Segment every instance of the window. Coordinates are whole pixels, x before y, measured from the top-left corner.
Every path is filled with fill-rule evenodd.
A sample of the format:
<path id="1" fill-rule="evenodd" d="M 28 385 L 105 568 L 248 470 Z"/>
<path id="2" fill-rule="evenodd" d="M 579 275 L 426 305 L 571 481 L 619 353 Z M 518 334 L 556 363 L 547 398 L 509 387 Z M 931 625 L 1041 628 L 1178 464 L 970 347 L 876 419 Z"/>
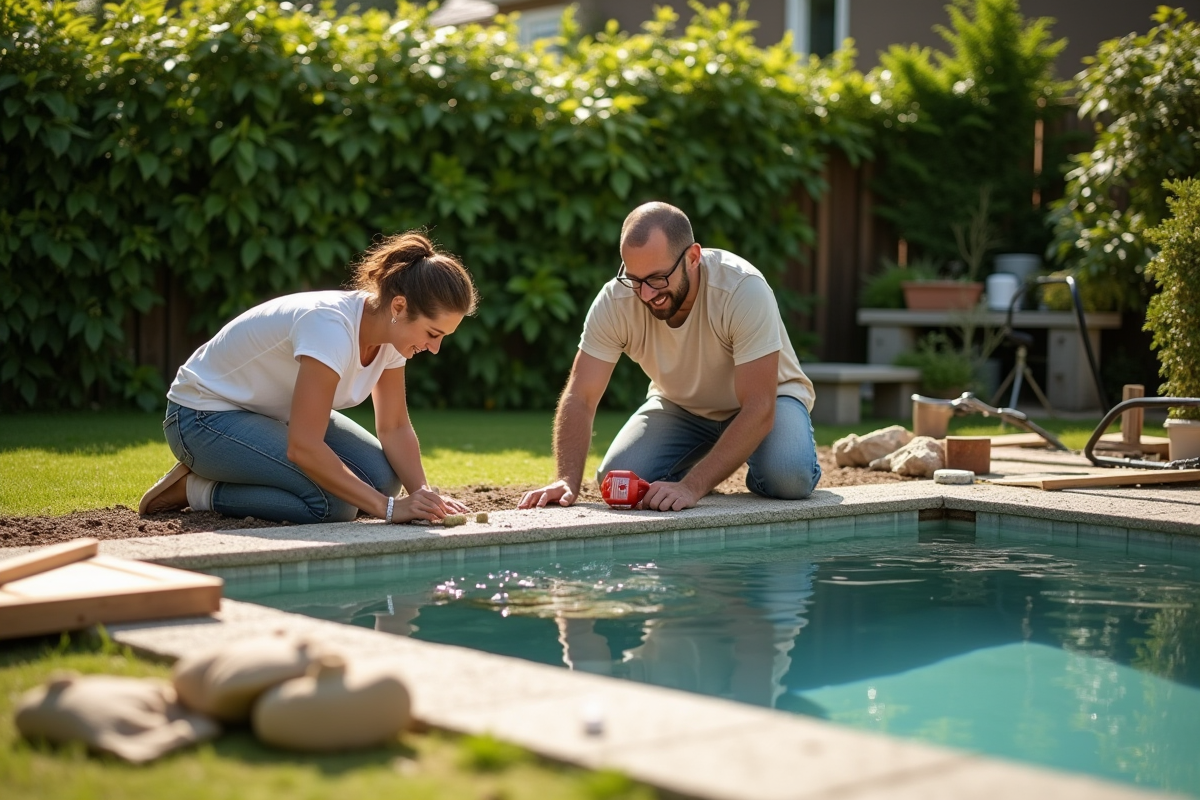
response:
<path id="1" fill-rule="evenodd" d="M 787 30 L 792 31 L 795 51 L 802 54 L 814 54 L 823 58 L 835 51 L 844 39 L 850 36 L 849 25 L 849 10 L 850 0 L 785 0 L 785 23 Z"/>
<path id="2" fill-rule="evenodd" d="M 562 5 L 554 5 L 520 12 L 518 23 L 519 41 L 522 46 L 527 47 L 539 40 L 559 36 L 561 32 L 561 19 L 566 7 Z"/>

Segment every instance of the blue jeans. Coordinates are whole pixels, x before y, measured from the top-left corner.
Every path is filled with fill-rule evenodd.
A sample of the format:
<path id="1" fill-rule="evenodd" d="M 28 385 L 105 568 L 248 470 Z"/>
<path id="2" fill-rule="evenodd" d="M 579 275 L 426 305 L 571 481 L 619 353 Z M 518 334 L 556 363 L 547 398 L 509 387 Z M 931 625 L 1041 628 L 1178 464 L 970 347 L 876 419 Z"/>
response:
<path id="1" fill-rule="evenodd" d="M 213 510 L 231 516 L 304 523 L 352 521 L 357 515 L 358 509 L 321 488 L 287 457 L 288 425 L 282 422 L 250 411 L 197 411 L 169 402 L 163 426 L 166 440 L 175 457 L 199 476 L 217 482 L 212 495 Z M 353 473 L 382 493 L 395 496 L 401 483 L 388 461 L 378 440 L 361 426 L 336 411 L 332 412 L 324 440 Z"/>
<path id="2" fill-rule="evenodd" d="M 654 397 L 636 411 L 615 438 L 597 471 L 597 481 L 612 469 L 630 470 L 647 481 L 679 481 L 713 446 L 735 417 L 719 422 L 700 417 L 663 398 Z M 777 499 L 804 499 L 812 493 L 822 474 L 817 458 L 813 429 L 807 408 L 794 397 L 776 397 L 776 410 L 773 428 L 748 459 L 747 488 L 756 494 Z"/>

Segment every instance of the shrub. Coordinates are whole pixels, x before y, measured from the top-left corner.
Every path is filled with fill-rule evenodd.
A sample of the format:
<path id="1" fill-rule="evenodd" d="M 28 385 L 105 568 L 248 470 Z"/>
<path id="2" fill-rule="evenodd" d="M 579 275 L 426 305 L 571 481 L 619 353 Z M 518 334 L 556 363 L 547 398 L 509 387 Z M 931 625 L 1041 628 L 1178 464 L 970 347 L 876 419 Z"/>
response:
<path id="1" fill-rule="evenodd" d="M 1149 300 L 1145 329 L 1153 333 L 1152 345 L 1158 352 L 1161 374 L 1165 379 L 1159 390 L 1161 396 L 1200 397 L 1200 182 L 1194 179 L 1166 182 L 1165 188 L 1176 195 L 1166 199 L 1172 215 L 1156 227 L 1146 232 L 1147 239 L 1161 249 L 1147 265 L 1146 272 L 1160 290 Z M 1200 420 L 1200 407 L 1171 408 L 1171 416 L 1183 419 Z"/>
<path id="2" fill-rule="evenodd" d="M 922 371 L 921 388 L 923 393 L 937 397 L 955 397 L 971 387 L 975 379 L 975 365 L 970 355 L 957 348 L 945 333 L 933 332 L 921 339 L 915 350 L 904 353 L 897 357 L 895 363 L 900 366 L 916 367 Z"/>
<path id="3" fill-rule="evenodd" d="M 1145 34 L 1133 34 L 1103 43 L 1087 69 L 1079 75 L 1079 114 L 1095 119 L 1098 135 L 1095 147 L 1074 157 L 1064 198 L 1056 204 L 1052 217 L 1055 238 L 1048 252 L 1073 271 L 1090 306 L 1102 309 L 1141 309 L 1151 290 L 1143 272 L 1153 253 L 1145 232 L 1162 222 L 1169 211 L 1164 181 L 1200 176 L 1200 62 L 1194 56 L 1200 49 L 1200 28 L 1180 10 L 1163 7 L 1152 17 L 1158 24 Z"/>
<path id="4" fill-rule="evenodd" d="M 1042 217 L 1029 201 L 1038 184 L 1032 166 L 1035 119 L 1045 116 L 1063 87 L 1052 78 L 1052 65 L 1066 40 L 1052 40 L 1048 18 L 1025 21 L 1016 0 L 956 0 L 948 7 L 950 26 L 935 28 L 949 46 L 949 52 L 895 45 L 882 56 L 878 90 L 873 96 L 883 115 L 879 147 L 882 161 L 875 187 L 880 199 L 879 214 L 892 222 L 897 232 L 921 253 L 942 262 L 958 257 L 954 226 L 969 227 L 971 210 L 979 207 L 981 192 L 987 190 L 990 203 L 989 221 L 996 226 L 1004 245 L 1015 250 L 1042 249 L 1046 241 Z"/>
<path id="5" fill-rule="evenodd" d="M 619 225 L 630 208 L 647 199 L 667 199 L 688 211 L 702 243 L 734 249 L 763 270 L 788 309 L 800 301 L 778 285 L 785 264 L 813 239 L 796 194 L 819 192 L 824 151 L 831 145 L 861 157 L 869 130 L 853 109 L 864 108 L 860 76 L 845 62 L 801 65 L 787 47 L 756 48 L 750 24 L 727 7 L 704 9 L 679 34 L 667 9 L 639 34 L 569 35 L 554 49 L 521 50 L 512 25 L 431 29 L 424 9 L 402 3 L 395 17 L 377 10 L 337 17 L 332 10 L 244 0 L 190 0 L 173 9 L 156 0 L 129 0 L 94 19 L 63 3 L 0 0 L 0 138 L 0 407 L 79 405 L 93 396 L 95 385 L 154 406 L 165 389 L 151 367 L 136 364 L 130 338 L 136 317 L 161 302 L 168 278 L 182 281 L 196 308 L 191 329 L 207 335 L 236 313 L 272 295 L 342 284 L 348 262 L 378 234 L 422 226 L 471 268 L 484 298 L 478 317 L 464 324 L 435 360 L 414 364 L 408 377 L 412 404 L 505 407 L 550 405 L 568 371 L 584 313 L 594 293 L 615 271 Z M 628 403 L 645 391 L 645 377 L 623 364 L 609 396 Z"/>

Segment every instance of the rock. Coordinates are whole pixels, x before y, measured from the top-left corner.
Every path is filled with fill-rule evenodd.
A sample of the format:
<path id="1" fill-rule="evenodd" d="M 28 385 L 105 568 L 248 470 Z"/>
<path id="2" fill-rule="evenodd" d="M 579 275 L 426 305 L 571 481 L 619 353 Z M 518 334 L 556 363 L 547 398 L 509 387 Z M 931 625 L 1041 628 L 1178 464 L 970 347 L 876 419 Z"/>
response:
<path id="1" fill-rule="evenodd" d="M 944 467 L 945 460 L 944 447 L 940 441 L 931 437 L 916 437 L 901 449 L 872 461 L 869 466 L 875 470 L 890 471 L 896 474 L 912 477 L 932 477 L 935 471 Z"/>
<path id="2" fill-rule="evenodd" d="M 913 440 L 913 434 L 900 425 L 894 425 L 860 436 L 853 434 L 836 441 L 832 447 L 836 463 L 840 467 L 852 466 L 861 467 L 868 466 L 871 462 L 896 451 Z"/>
<path id="3" fill-rule="evenodd" d="M 442 523 L 444 527 L 453 527 L 463 525 L 465 525 L 467 521 L 466 516 L 462 514 L 451 514 L 443 518 Z"/>

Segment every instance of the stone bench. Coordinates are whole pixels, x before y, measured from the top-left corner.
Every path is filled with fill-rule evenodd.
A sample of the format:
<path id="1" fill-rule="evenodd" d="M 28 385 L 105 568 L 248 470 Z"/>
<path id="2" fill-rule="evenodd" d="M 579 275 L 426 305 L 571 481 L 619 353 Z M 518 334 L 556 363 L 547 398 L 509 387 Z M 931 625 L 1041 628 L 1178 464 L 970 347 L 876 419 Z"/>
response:
<path id="1" fill-rule="evenodd" d="M 883 418 L 909 419 L 912 412 L 911 395 L 918 391 L 921 375 L 918 368 L 868 364 L 820 362 L 803 364 L 802 369 L 815 386 L 816 400 L 812 416 L 814 423 L 844 425 L 857 424 L 860 420 L 861 386 L 866 382 L 874 385 L 874 416 Z"/>

